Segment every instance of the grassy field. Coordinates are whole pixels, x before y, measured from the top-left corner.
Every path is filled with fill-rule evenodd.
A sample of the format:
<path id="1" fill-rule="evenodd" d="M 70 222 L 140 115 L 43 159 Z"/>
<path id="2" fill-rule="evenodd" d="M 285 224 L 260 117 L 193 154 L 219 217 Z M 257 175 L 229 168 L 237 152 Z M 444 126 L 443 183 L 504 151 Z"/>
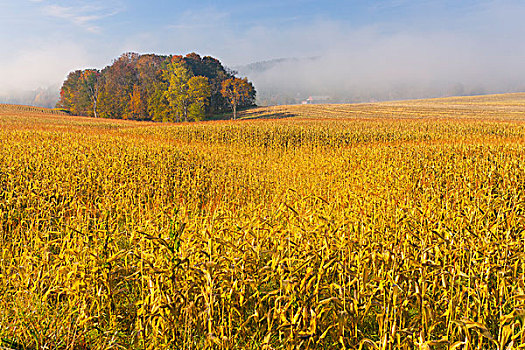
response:
<path id="1" fill-rule="evenodd" d="M 525 344 L 525 94 L 504 95 L 349 105 L 315 105 L 260 108 L 243 112 L 242 120 L 178 124 L 160 124 L 84 118 L 13 106 L 0 106 L 0 346 L 6 349 L 345 349 L 513 349 Z"/>

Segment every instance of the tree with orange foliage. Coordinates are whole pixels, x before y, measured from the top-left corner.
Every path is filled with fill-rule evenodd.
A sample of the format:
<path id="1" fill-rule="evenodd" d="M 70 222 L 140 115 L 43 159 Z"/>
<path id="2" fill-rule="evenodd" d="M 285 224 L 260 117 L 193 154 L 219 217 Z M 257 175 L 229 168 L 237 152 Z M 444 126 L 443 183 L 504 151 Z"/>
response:
<path id="1" fill-rule="evenodd" d="M 145 110 L 146 110 L 139 85 L 135 84 L 133 87 L 133 91 L 130 95 L 129 110 L 129 117 L 134 120 L 142 119 L 145 114 Z"/>
<path id="2" fill-rule="evenodd" d="M 229 101 L 232 106 L 233 114 L 233 119 L 236 119 L 237 115 L 237 106 L 242 105 L 253 104 L 253 100 L 255 95 L 255 91 L 253 86 L 246 78 L 242 79 L 233 77 L 222 82 L 221 94 Z"/>

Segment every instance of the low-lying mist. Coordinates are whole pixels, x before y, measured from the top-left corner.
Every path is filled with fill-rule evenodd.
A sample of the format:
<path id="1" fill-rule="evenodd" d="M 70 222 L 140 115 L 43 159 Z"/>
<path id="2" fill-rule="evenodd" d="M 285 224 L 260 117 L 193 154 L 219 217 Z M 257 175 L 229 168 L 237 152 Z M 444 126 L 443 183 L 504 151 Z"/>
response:
<path id="1" fill-rule="evenodd" d="M 12 90 L 0 93 L 0 103 L 9 104 L 15 104 L 35 106 L 49 108 L 53 108 L 55 107 L 59 97 L 59 93 L 60 89 L 58 85 L 55 85 L 44 88 L 40 88 L 33 90 Z"/>
<path id="2" fill-rule="evenodd" d="M 355 46 L 343 45 L 321 56 L 304 58 L 292 58 L 272 60 L 234 67 L 239 73 L 253 81 L 258 93 L 258 101 L 261 105 L 301 103 L 309 98 L 314 103 L 346 103 L 466 95 L 471 95 L 525 91 L 525 70 L 523 66 L 525 54 L 516 50 L 513 56 L 495 49 L 492 45 L 484 46 L 448 35 L 417 38 L 402 35 L 395 37 L 370 37 L 370 40 Z"/>
<path id="3" fill-rule="evenodd" d="M 233 67 L 253 81 L 258 93 L 260 104 L 299 103 L 310 96 L 317 97 L 319 101 L 340 102 L 364 102 L 369 101 L 512 92 L 525 91 L 525 46 L 521 45 L 525 32 L 525 2 L 513 0 L 487 0 L 483 1 L 465 1 L 461 11 L 446 14 L 432 14 L 433 6 L 440 8 L 437 1 L 421 2 L 422 11 L 405 20 L 398 18 L 386 23 L 376 23 L 360 27 L 339 21 L 324 21 L 296 26 L 294 30 L 280 33 L 278 29 L 268 29 L 256 37 L 256 44 L 250 47 L 262 56 L 258 45 L 276 53 L 261 64 Z M 282 57 L 290 59 L 270 60 Z"/>

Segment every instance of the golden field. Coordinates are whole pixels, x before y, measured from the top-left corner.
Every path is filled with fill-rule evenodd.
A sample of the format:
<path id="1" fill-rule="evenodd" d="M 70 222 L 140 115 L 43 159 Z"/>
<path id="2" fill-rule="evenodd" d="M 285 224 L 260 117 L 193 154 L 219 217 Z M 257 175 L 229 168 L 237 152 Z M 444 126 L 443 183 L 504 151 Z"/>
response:
<path id="1" fill-rule="evenodd" d="M 517 349 L 525 345 L 525 93 L 489 96 L 349 105 L 314 105 L 259 108 L 243 112 L 244 120 L 177 124 L 160 124 L 75 117 L 39 109 L 0 105 L 0 348 L 5 349 L 478 349 Z"/>

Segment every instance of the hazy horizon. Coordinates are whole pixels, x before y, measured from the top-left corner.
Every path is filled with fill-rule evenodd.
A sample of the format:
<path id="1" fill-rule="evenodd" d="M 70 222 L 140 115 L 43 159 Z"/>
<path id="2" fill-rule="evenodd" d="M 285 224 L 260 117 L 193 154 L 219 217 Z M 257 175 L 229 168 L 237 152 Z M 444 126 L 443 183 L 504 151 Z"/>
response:
<path id="1" fill-rule="evenodd" d="M 341 100 L 429 97 L 454 94 L 514 92 L 525 90 L 525 47 L 518 44 L 525 33 L 525 3 L 515 0 L 471 1 L 423 1 L 401 0 L 365 1 L 327 1 L 322 3 L 306 0 L 270 1 L 249 4 L 234 0 L 220 2 L 208 0 L 195 4 L 163 0 L 146 3 L 135 0 L 109 0 L 105 1 L 25 0 L 17 2 L 0 0 L 0 40 L 4 54 L 0 59 L 0 100 L 13 99 L 36 90 L 57 89 L 70 71 L 88 68 L 103 68 L 124 52 L 168 54 L 184 54 L 192 52 L 216 57 L 230 68 L 280 58 L 291 58 L 260 72 L 246 72 L 258 91 L 260 99 L 271 93 L 298 99 L 304 95 L 331 94 Z"/>

